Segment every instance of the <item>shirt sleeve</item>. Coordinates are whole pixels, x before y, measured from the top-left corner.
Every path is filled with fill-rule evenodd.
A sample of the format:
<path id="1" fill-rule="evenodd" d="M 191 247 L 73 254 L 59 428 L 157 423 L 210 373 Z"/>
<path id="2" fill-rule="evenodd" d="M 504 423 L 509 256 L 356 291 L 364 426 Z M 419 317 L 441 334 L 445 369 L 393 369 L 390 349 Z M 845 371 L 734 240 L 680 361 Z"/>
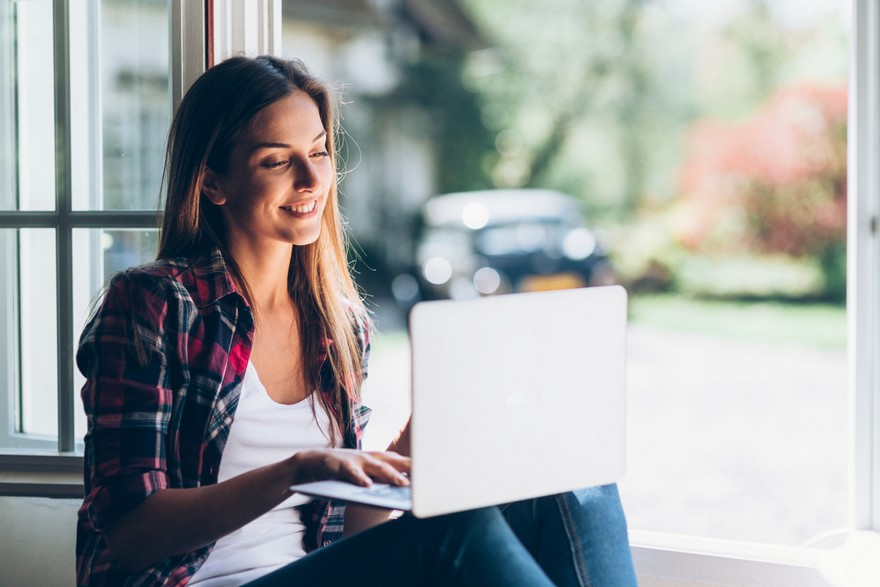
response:
<path id="1" fill-rule="evenodd" d="M 368 366 L 371 350 L 371 335 L 370 322 L 365 318 L 359 318 L 355 320 L 356 329 L 356 333 L 359 343 L 361 353 L 362 381 L 366 381 L 368 374 Z M 362 448 L 362 434 L 369 421 L 372 409 L 361 402 L 354 406 L 352 423 L 355 429 L 357 439 L 356 448 Z M 361 392 L 357 396 L 362 397 Z"/>
<path id="2" fill-rule="evenodd" d="M 163 326 L 169 313 L 169 303 L 145 278 L 130 274 L 119 274 L 110 284 L 103 302 L 83 332 L 76 358 L 78 367 L 86 379 L 81 395 L 88 422 L 88 430 L 85 440 L 84 471 L 86 494 L 81 513 L 94 531 L 103 532 L 122 514 L 139 504 L 151 494 L 168 486 L 166 467 L 166 435 L 172 407 L 172 393 L 169 388 L 168 361 L 165 348 L 166 331 Z"/>
<path id="3" fill-rule="evenodd" d="M 371 332 L 370 323 L 366 317 L 357 317 L 355 320 L 356 335 L 359 342 L 361 353 L 361 363 L 363 375 L 363 379 L 366 380 L 368 373 L 368 366 L 371 350 Z"/>

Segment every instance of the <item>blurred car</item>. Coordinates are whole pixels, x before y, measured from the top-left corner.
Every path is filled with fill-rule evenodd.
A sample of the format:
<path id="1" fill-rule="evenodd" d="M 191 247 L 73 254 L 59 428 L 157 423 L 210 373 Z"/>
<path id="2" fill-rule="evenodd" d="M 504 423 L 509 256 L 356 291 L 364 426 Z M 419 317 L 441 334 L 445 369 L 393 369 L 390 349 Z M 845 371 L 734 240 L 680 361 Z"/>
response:
<path id="1" fill-rule="evenodd" d="M 397 276 L 392 285 L 394 296 L 401 305 L 407 306 L 421 299 L 465 298 L 503 293 L 560 289 L 614 283 L 615 277 L 606 252 L 586 223 L 579 201 L 572 196 L 557 191 L 538 189 L 499 189 L 446 194 L 434 197 L 424 205 L 417 223 L 413 264 L 409 271 Z"/>

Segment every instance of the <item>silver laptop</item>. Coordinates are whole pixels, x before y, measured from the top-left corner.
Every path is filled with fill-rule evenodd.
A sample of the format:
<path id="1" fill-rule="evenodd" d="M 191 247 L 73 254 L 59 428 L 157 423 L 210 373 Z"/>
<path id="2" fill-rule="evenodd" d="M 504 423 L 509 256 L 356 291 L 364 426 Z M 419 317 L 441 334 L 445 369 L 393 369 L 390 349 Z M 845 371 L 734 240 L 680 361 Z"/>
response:
<path id="1" fill-rule="evenodd" d="M 409 317 L 412 355 L 411 487 L 399 488 L 377 483 L 367 489 L 340 481 L 325 481 L 292 486 L 293 491 L 413 512 L 418 517 L 427 517 L 619 481 L 625 471 L 625 375 L 627 296 L 622 286 L 609 286 L 534 293 L 522 293 L 460 301 L 435 301 L 416 304 Z"/>

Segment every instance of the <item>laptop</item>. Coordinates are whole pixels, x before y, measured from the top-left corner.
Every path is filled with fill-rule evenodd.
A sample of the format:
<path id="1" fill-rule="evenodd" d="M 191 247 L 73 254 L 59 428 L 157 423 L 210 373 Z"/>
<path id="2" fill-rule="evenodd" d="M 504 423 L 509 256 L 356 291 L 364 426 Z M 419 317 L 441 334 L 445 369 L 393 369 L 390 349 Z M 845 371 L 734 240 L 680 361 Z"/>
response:
<path id="1" fill-rule="evenodd" d="M 546 495 L 619 481 L 625 471 L 625 378 L 627 294 L 620 285 L 530 293 L 520 293 L 473 299 L 422 302 L 414 306 L 409 317 L 412 369 L 411 486 L 403 488 L 377 483 L 367 488 L 340 481 L 322 481 L 291 486 L 292 491 L 411 512 L 418 517 L 433 516 Z"/>

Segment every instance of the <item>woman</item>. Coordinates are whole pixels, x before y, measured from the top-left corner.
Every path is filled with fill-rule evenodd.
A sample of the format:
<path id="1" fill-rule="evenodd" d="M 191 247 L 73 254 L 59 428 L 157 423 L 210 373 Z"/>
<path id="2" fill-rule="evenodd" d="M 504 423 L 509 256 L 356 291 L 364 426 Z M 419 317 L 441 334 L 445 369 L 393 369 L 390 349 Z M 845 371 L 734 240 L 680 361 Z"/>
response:
<path id="1" fill-rule="evenodd" d="M 157 262 L 115 275 L 100 307 L 83 332 L 76 362 L 87 380 L 81 393 L 88 418 L 85 459 L 85 500 L 78 517 L 77 572 L 79 585 L 333 585 L 356 581 L 370 585 L 468 585 L 635 584 L 616 488 L 608 487 L 514 504 L 424 520 L 405 517 L 364 530 L 389 516 L 372 509 L 310 500 L 287 489 L 295 482 L 335 478 L 367 486 L 374 480 L 406 486 L 410 460 L 396 452 L 361 452 L 359 439 L 369 411 L 359 401 L 369 345 L 369 320 L 349 275 L 336 191 L 333 102 L 328 92 L 300 63 L 270 57 L 232 58 L 207 71 L 187 92 L 170 130 L 166 168 L 166 206 Z M 406 433 L 389 448 L 406 453 Z M 337 542 L 343 531 L 354 536 Z"/>

